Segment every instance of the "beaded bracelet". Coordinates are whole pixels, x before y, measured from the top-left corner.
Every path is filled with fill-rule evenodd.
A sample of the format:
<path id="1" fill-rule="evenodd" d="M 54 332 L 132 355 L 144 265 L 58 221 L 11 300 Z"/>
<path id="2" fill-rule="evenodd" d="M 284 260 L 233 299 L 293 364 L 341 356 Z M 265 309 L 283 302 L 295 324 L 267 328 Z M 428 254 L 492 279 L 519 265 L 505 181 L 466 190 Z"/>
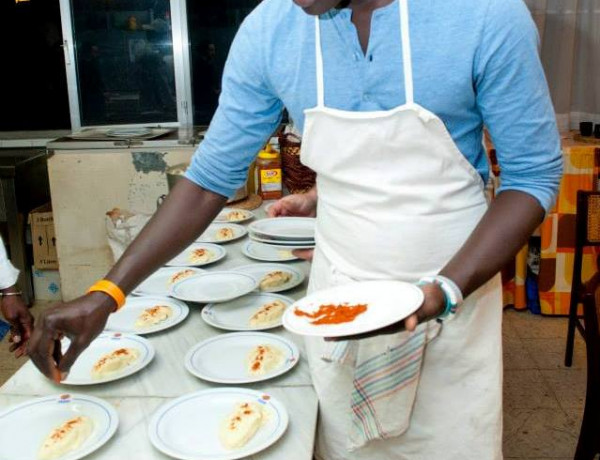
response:
<path id="1" fill-rule="evenodd" d="M 441 275 L 436 275 L 434 276 L 427 276 L 420 279 L 418 284 L 434 283 L 440 286 L 444 294 L 446 303 L 444 312 L 438 318 L 444 318 L 451 314 L 455 314 L 458 308 L 463 303 L 463 298 L 462 293 L 456 284 L 448 278 Z"/>

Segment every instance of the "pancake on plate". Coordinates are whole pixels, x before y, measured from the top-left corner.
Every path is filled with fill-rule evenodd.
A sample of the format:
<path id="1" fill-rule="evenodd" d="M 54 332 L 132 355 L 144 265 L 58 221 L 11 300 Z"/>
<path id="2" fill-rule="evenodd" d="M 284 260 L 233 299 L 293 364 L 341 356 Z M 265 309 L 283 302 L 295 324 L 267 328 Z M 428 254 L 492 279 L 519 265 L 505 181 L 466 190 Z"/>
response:
<path id="1" fill-rule="evenodd" d="M 253 327 L 260 327 L 269 326 L 278 323 L 282 316 L 286 308 L 286 304 L 280 300 L 275 300 L 275 301 L 264 304 L 252 315 L 249 321 L 249 325 Z"/>
<path id="2" fill-rule="evenodd" d="M 165 321 L 172 316 L 173 312 L 172 308 L 168 306 L 158 305 L 145 309 L 139 316 L 135 323 L 135 328 L 140 329 L 148 328 Z"/>
<path id="3" fill-rule="evenodd" d="M 177 272 L 170 276 L 170 277 L 167 282 L 167 287 L 169 287 L 177 282 L 187 278 L 194 275 L 196 272 L 192 270 L 188 269 L 186 269 Z"/>
<path id="4" fill-rule="evenodd" d="M 288 259 L 294 257 L 294 256 L 291 250 L 277 250 L 278 257 L 281 259 Z"/>
<path id="5" fill-rule="evenodd" d="M 278 348 L 272 345 L 265 344 L 261 345 L 258 345 L 251 349 L 246 358 L 247 371 L 250 376 L 262 376 L 278 368 L 283 364 L 284 358 L 283 352 Z"/>
<path id="6" fill-rule="evenodd" d="M 188 259 L 191 264 L 196 264 L 205 263 L 211 260 L 214 256 L 211 250 L 200 248 L 199 249 L 195 249 L 190 252 Z"/>
<path id="7" fill-rule="evenodd" d="M 266 414 L 262 407 L 256 402 L 243 402 L 236 404 L 232 412 L 222 421 L 219 432 L 219 438 L 223 446 L 227 449 L 231 450 L 243 448 L 259 429 L 267 420 Z"/>
<path id="8" fill-rule="evenodd" d="M 281 286 L 289 282 L 292 278 L 292 273 L 286 272 L 280 270 L 276 270 L 268 273 L 263 277 L 259 284 L 260 290 L 267 290 L 276 288 Z"/>
<path id="9" fill-rule="evenodd" d="M 221 227 L 215 234 L 215 240 L 218 241 L 225 241 L 233 239 L 235 235 L 233 229 L 229 227 Z"/>
<path id="10" fill-rule="evenodd" d="M 67 420 L 63 423 L 53 429 L 43 442 L 38 454 L 38 460 L 51 460 L 59 458 L 79 448 L 89 437 L 93 431 L 93 423 L 92 419 L 86 416 L 78 416 Z"/>
<path id="11" fill-rule="evenodd" d="M 242 220 L 246 218 L 246 213 L 243 211 L 237 210 L 233 210 L 228 212 L 223 216 L 225 220 L 230 221 L 237 221 Z"/>
<path id="12" fill-rule="evenodd" d="M 94 365 L 91 372 L 92 378 L 99 380 L 104 379 L 115 373 L 120 371 L 137 361 L 141 353 L 136 348 L 120 348 L 102 356 Z"/>

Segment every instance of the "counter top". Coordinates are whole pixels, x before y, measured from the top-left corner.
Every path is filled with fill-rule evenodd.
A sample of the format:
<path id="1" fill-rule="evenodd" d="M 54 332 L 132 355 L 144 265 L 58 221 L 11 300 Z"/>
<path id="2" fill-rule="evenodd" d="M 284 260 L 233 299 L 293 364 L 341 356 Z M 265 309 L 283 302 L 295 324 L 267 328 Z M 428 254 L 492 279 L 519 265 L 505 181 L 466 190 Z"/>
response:
<path id="1" fill-rule="evenodd" d="M 87 129 L 87 132 L 94 131 L 100 134 L 100 136 L 94 136 L 93 140 L 81 138 L 76 138 L 69 135 L 62 136 L 47 143 L 47 148 L 55 151 L 68 150 L 120 149 L 149 148 L 196 147 L 202 139 L 206 128 L 200 126 L 191 128 L 163 127 L 155 127 L 155 129 L 167 129 L 171 131 L 154 138 L 149 139 L 132 137 L 133 138 L 112 138 L 101 134 L 109 128 Z M 80 134 L 86 131 L 80 131 Z"/>
<path id="2" fill-rule="evenodd" d="M 40 147 L 45 147 L 47 143 L 57 138 L 70 134 L 71 130 L 50 130 L 48 131 L 10 131 L 0 132 L 0 149 L 7 148 Z"/>

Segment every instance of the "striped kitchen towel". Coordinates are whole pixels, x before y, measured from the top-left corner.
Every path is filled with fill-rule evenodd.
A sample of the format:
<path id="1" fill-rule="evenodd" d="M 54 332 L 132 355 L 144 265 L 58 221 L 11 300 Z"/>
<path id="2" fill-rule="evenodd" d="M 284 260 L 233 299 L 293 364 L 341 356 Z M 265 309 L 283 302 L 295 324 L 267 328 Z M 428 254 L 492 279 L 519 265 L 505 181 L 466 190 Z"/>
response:
<path id="1" fill-rule="evenodd" d="M 408 429 L 416 395 L 426 345 L 438 335 L 442 326 L 437 321 L 430 321 L 419 325 L 416 331 L 385 335 L 358 341 L 329 342 L 321 359 L 354 367 L 353 388 L 350 401 L 352 421 L 348 435 L 348 450 L 355 450 L 376 439 L 383 439 L 399 436 Z"/>

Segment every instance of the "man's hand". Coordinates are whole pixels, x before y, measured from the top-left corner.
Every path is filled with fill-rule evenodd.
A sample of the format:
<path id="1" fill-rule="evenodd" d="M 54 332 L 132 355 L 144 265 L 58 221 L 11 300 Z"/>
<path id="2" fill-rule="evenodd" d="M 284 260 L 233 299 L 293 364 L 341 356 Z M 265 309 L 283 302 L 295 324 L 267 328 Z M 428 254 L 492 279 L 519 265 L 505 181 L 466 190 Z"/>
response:
<path id="1" fill-rule="evenodd" d="M 439 285 L 432 283 L 420 286 L 424 293 L 424 301 L 417 311 L 405 319 L 399 322 L 378 330 L 362 334 L 350 336 L 331 338 L 325 339 L 329 341 L 355 340 L 369 338 L 384 335 L 393 334 L 403 330 L 414 331 L 418 324 L 436 318 L 445 311 L 445 296 Z"/>
<path id="2" fill-rule="evenodd" d="M 26 346 L 33 332 L 34 319 L 20 296 L 6 296 L 1 299 L 1 306 L 2 314 L 11 327 L 9 339 L 10 346 L 9 348 L 10 352 L 14 352 L 17 359 L 26 353 Z"/>
<path id="3" fill-rule="evenodd" d="M 269 217 L 280 217 L 284 216 L 297 217 L 316 217 L 317 199 L 316 190 L 313 192 L 312 190 L 304 194 L 297 194 L 289 195 L 275 202 L 270 208 L 268 213 Z"/>
<path id="4" fill-rule="evenodd" d="M 272 205 L 268 213 L 269 217 L 315 217 L 317 208 L 317 197 L 316 188 L 315 187 L 306 193 L 289 195 L 279 200 Z M 311 261 L 313 256 L 313 249 L 300 249 L 292 251 L 295 256 L 305 260 Z"/>
<path id="5" fill-rule="evenodd" d="M 76 359 L 102 331 L 110 314 L 116 306 L 114 301 L 104 293 L 96 292 L 78 298 L 70 302 L 56 304 L 42 313 L 38 320 L 38 324 L 33 333 L 29 342 L 28 353 L 31 359 L 40 371 L 48 378 L 58 383 L 65 378 Z M 69 348 L 63 356 L 60 340 L 65 336 L 72 340 Z"/>

